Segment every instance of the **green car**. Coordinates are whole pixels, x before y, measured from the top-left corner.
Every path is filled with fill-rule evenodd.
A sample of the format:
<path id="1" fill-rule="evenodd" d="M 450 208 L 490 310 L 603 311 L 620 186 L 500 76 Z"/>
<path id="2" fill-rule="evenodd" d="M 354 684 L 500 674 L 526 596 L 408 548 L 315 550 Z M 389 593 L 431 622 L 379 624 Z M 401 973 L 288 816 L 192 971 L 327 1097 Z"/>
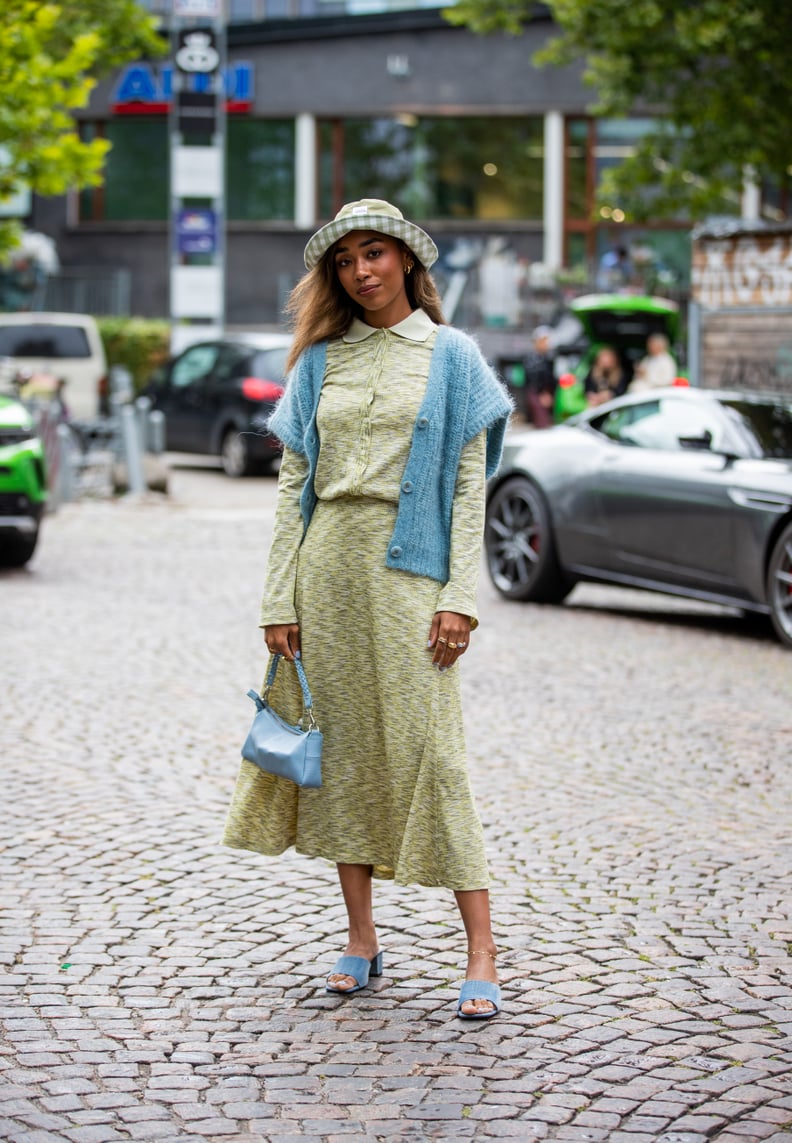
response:
<path id="1" fill-rule="evenodd" d="M 579 297 L 569 303 L 569 311 L 580 323 L 586 343 L 585 348 L 572 368 L 560 377 L 555 397 L 554 418 L 558 424 L 587 408 L 584 381 L 597 351 L 605 345 L 615 348 L 630 372 L 639 359 L 645 355 L 648 337 L 655 332 L 665 334 L 672 348 L 678 340 L 680 323 L 677 303 L 666 298 L 624 294 L 592 294 Z"/>
<path id="2" fill-rule="evenodd" d="M 33 418 L 23 404 L 12 398 L 0 395 L 0 565 L 8 567 L 22 567 L 32 556 L 36 546 L 41 520 L 47 500 L 46 471 L 42 443 L 37 434 Z"/>

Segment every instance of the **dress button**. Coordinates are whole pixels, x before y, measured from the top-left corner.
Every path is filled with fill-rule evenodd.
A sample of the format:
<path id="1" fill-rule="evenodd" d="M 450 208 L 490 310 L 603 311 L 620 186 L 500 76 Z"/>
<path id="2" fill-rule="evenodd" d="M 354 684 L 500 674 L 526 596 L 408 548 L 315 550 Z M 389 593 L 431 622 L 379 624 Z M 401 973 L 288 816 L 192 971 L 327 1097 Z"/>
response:
<path id="1" fill-rule="evenodd" d="M 413 490 L 413 483 L 409 480 L 405 480 L 402 485 L 402 492 L 410 494 Z"/>
<path id="2" fill-rule="evenodd" d="M 396 559 L 400 557 L 402 553 L 402 549 L 399 545 L 394 545 L 390 550 L 390 555 Z"/>

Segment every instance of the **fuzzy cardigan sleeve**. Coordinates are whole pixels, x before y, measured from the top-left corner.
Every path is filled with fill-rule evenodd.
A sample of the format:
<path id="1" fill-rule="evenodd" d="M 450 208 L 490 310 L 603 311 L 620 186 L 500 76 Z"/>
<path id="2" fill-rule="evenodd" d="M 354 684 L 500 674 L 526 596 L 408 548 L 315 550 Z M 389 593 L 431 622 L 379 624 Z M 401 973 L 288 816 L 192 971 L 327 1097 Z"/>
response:
<path id="1" fill-rule="evenodd" d="M 308 525 L 316 503 L 314 480 L 320 445 L 316 419 L 319 397 L 324 377 L 327 353 L 327 342 L 320 342 L 309 347 L 301 356 L 288 377 L 286 389 L 268 423 L 268 428 L 284 445 L 308 459 L 308 470 L 300 501 L 304 527 Z"/>

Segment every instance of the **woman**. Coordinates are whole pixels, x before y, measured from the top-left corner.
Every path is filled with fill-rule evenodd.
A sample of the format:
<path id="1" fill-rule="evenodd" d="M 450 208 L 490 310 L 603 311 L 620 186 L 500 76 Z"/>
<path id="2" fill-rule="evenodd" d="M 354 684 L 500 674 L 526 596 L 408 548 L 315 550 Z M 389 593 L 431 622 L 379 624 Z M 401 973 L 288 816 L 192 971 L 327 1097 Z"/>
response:
<path id="1" fill-rule="evenodd" d="M 648 337 L 646 356 L 639 361 L 635 368 L 634 378 L 629 385 L 629 393 L 640 392 L 672 385 L 677 375 L 677 365 L 671 353 L 668 339 L 663 333 L 653 333 Z"/>
<path id="2" fill-rule="evenodd" d="M 589 406 L 596 406 L 623 394 L 626 390 L 628 379 L 616 350 L 609 346 L 602 346 L 597 352 L 584 384 Z"/>
<path id="3" fill-rule="evenodd" d="M 429 268 L 438 256 L 432 239 L 387 201 L 369 199 L 347 205 L 309 240 L 305 253 L 306 273 L 288 303 L 296 322 L 289 383 L 270 425 L 285 446 L 261 618 L 268 650 L 291 661 L 299 652 L 312 690 L 317 721 L 324 735 L 322 788 L 304 791 L 243 761 L 223 839 L 227 844 L 274 855 L 289 847 L 336 862 L 349 923 L 347 948 L 327 980 L 327 992 L 356 992 L 383 969 L 372 909 L 372 876 L 454 890 L 468 940 L 467 981 L 461 992 L 457 1013 L 464 1018 L 489 1018 L 500 1008 L 484 846 L 467 774 L 457 665 L 477 624 L 475 595 L 483 525 L 485 478 L 497 468 L 511 404 L 470 338 L 446 325 Z M 295 722 L 301 712 L 301 695 L 294 673 L 281 666 L 272 694 L 273 707 Z"/>

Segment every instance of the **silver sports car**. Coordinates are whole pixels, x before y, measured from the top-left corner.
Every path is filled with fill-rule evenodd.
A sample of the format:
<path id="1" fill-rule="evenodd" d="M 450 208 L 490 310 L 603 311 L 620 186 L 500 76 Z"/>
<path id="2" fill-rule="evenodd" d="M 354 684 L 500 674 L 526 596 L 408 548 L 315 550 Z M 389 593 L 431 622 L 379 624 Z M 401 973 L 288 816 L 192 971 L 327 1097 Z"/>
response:
<path id="1" fill-rule="evenodd" d="M 593 580 L 686 596 L 770 615 L 780 641 L 792 648 L 792 397 L 674 387 L 626 396 L 585 412 L 554 428 L 512 434 L 507 443 L 502 464 L 489 486 L 485 540 L 490 577 L 501 594 L 513 600 L 560 603 L 578 580 Z"/>

